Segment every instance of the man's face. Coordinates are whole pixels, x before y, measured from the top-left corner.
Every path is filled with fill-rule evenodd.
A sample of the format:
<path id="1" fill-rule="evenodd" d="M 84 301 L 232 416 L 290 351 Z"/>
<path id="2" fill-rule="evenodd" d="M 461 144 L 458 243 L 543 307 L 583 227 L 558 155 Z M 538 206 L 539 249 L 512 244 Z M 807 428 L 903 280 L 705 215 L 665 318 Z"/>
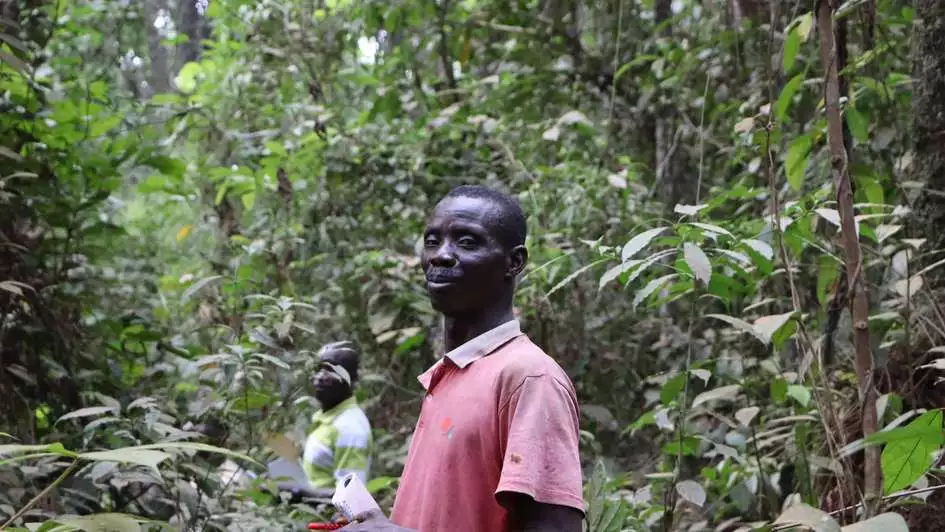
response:
<path id="1" fill-rule="evenodd" d="M 328 351 L 320 355 L 319 365 L 311 381 L 313 394 L 318 401 L 324 405 L 337 403 L 347 398 L 350 393 L 351 387 L 332 367 L 343 367 L 342 364 L 344 355 L 336 351 Z"/>
<path id="2" fill-rule="evenodd" d="M 484 310 L 502 293 L 512 273 L 510 254 L 499 238 L 498 222 L 499 210 L 485 198 L 449 197 L 438 204 L 426 227 L 421 262 L 426 278 L 426 283 L 433 307 L 447 316 L 452 316 Z"/>

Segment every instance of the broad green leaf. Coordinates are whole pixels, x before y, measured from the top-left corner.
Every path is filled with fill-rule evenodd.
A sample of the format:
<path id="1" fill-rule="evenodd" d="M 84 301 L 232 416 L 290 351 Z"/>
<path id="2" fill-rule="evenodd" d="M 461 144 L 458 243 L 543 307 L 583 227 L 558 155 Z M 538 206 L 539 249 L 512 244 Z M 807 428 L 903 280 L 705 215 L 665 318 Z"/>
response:
<path id="1" fill-rule="evenodd" d="M 765 316 L 760 318 L 754 322 L 753 327 L 757 336 L 766 344 L 770 344 L 776 332 L 784 326 L 790 320 L 794 313 L 790 312 L 788 313 Z"/>
<path id="2" fill-rule="evenodd" d="M 820 258 L 819 263 L 819 267 L 817 273 L 817 292 L 818 300 L 822 306 L 826 304 L 832 287 L 839 276 L 840 270 L 840 266 L 835 258 L 825 255 Z"/>
<path id="3" fill-rule="evenodd" d="M 0 31 L 0 41 L 6 42 L 10 47 L 18 50 L 21 52 L 27 53 L 28 49 L 26 45 L 20 40 L 16 37 Z"/>
<path id="4" fill-rule="evenodd" d="M 51 445 L 36 445 L 14 444 L 5 444 L 0 446 L 0 456 L 6 456 L 25 453 L 46 452 L 51 450 Z"/>
<path id="5" fill-rule="evenodd" d="M 691 222 L 687 225 L 692 225 L 710 233 L 713 233 L 727 236 L 733 238 L 735 237 L 731 232 L 723 228 L 716 225 L 703 223 Z"/>
<path id="6" fill-rule="evenodd" d="M 783 122 L 792 103 L 795 95 L 801 87 L 806 76 L 806 72 L 795 75 L 782 89 L 774 107 L 774 119 L 778 122 Z"/>
<path id="7" fill-rule="evenodd" d="M 198 452 L 205 452 L 219 454 L 223 455 L 255 464 L 260 465 L 256 460 L 244 454 L 227 449 L 206 444 L 194 442 L 182 442 L 167 442 L 129 447 L 125 449 L 136 449 L 149 450 L 154 449 L 166 451 L 171 449 Z"/>
<path id="8" fill-rule="evenodd" d="M 735 419 L 744 426 L 748 427 L 760 411 L 760 407 L 746 407 L 739 410 L 735 413 Z"/>
<path id="9" fill-rule="evenodd" d="M 185 303 L 198 292 L 210 284 L 222 278 L 222 275 L 214 275 L 202 279 L 196 282 L 192 285 L 182 294 L 180 302 L 181 304 Z"/>
<path id="10" fill-rule="evenodd" d="M 119 115 L 111 115 L 98 120 L 94 120 L 91 125 L 89 132 L 90 138 L 96 138 L 103 135 L 117 126 L 122 122 L 122 117 Z"/>
<path id="11" fill-rule="evenodd" d="M 241 196 L 241 201 L 245 209 L 249 210 L 253 208 L 256 200 L 256 192 L 249 192 Z"/>
<path id="12" fill-rule="evenodd" d="M 851 132 L 856 140 L 862 143 L 865 143 L 869 141 L 869 119 L 852 106 L 847 106 L 844 111 L 845 118 Z"/>
<path id="13" fill-rule="evenodd" d="M 674 208 L 674 212 L 679 214 L 686 215 L 694 215 L 701 211 L 709 206 L 708 204 L 693 205 L 677 204 Z"/>
<path id="14" fill-rule="evenodd" d="M 396 477 L 377 477 L 368 481 L 366 487 L 369 493 L 375 494 L 392 486 L 397 483 L 399 479 Z"/>
<path id="15" fill-rule="evenodd" d="M 0 49 L 0 63 L 5 63 L 21 73 L 28 74 L 30 71 L 29 65 L 17 57 L 13 54 L 2 49 Z"/>
<path id="16" fill-rule="evenodd" d="M 33 287 L 17 281 L 0 281 L 0 289 L 14 294 L 18 296 L 24 296 L 23 288 L 27 288 L 34 292 Z"/>
<path id="17" fill-rule="evenodd" d="M 176 87 L 183 93 L 192 93 L 195 91 L 197 84 L 197 78 L 201 75 L 202 71 L 201 64 L 194 62 L 187 62 L 181 69 L 175 80 Z"/>
<path id="18" fill-rule="evenodd" d="M 945 437 L 942 427 L 942 410 L 930 410 L 912 421 L 906 428 L 907 434 L 910 429 L 914 430 L 909 437 L 891 441 L 884 447 L 881 458 L 881 466 L 884 482 L 884 493 L 889 494 L 910 486 L 925 474 L 934 463 L 934 454 L 942 448 Z"/>
<path id="19" fill-rule="evenodd" d="M 6 157 L 15 161 L 20 161 L 24 158 L 21 155 L 8 148 L 4 146 L 0 146 L 0 156 Z"/>
<path id="20" fill-rule="evenodd" d="M 623 247 L 621 253 L 621 260 L 625 262 L 632 258 L 637 253 L 643 249 L 657 236 L 663 232 L 666 228 L 655 228 L 643 232 L 630 239 Z"/>
<path id="21" fill-rule="evenodd" d="M 737 384 L 720 387 L 701 393 L 695 397 L 690 408 L 694 408 L 711 401 L 727 401 L 734 400 L 741 388 L 742 387 Z"/>
<path id="22" fill-rule="evenodd" d="M 789 146 L 786 161 L 786 171 L 788 183 L 794 191 L 801 191 L 803 186 L 804 176 L 809 165 L 811 152 L 812 141 L 811 137 L 807 135 L 803 135 L 792 140 Z"/>
<path id="23" fill-rule="evenodd" d="M 798 17 L 797 21 L 796 30 L 801 38 L 802 41 L 806 41 L 809 37 L 813 26 L 813 12 L 809 12 Z"/>
<path id="24" fill-rule="evenodd" d="M 712 267 L 708 257 L 698 246 L 689 242 L 685 242 L 683 249 L 683 254 L 686 261 L 692 271 L 695 278 L 703 282 L 706 286 L 710 283 L 712 274 Z"/>
<path id="25" fill-rule="evenodd" d="M 700 484 L 692 480 L 685 480 L 676 484 L 676 491 L 683 499 L 701 508 L 705 503 L 706 499 L 706 495 L 705 491 Z"/>
<path id="26" fill-rule="evenodd" d="M 585 272 L 594 267 L 608 260 L 607 258 L 603 258 L 586 265 L 576 270 L 567 276 L 554 286 L 549 292 L 545 294 L 545 297 L 549 297 Z"/>
<path id="27" fill-rule="evenodd" d="M 91 407 L 80 409 L 64 415 L 57 420 L 56 423 L 66 420 L 100 415 L 108 413 L 113 413 L 117 412 L 117 408 L 110 406 L 98 406 L 96 407 Z"/>
<path id="28" fill-rule="evenodd" d="M 610 426 L 615 424 L 616 422 L 615 418 L 608 408 L 604 406 L 593 404 L 586 404 L 580 406 L 581 413 L 585 415 L 592 420 L 604 426 Z"/>
<path id="29" fill-rule="evenodd" d="M 637 292 L 633 300 L 632 304 L 634 308 L 647 299 L 651 295 L 662 287 L 667 282 L 671 280 L 677 276 L 677 274 L 670 274 L 652 280 L 645 285 L 644 288 Z"/>
<path id="30" fill-rule="evenodd" d="M 627 279 L 627 284 L 631 283 L 650 267 L 658 261 L 676 252 L 674 248 L 656 253 L 640 263 L 640 265 L 634 269 Z"/>
<path id="31" fill-rule="evenodd" d="M 773 259 L 774 255 L 774 251 L 772 247 L 765 242 L 755 239 L 745 239 L 741 243 L 754 251 L 769 261 Z"/>
<path id="32" fill-rule="evenodd" d="M 644 413 L 625 429 L 622 434 L 628 434 L 645 426 L 655 425 L 656 421 L 656 410 L 651 410 Z"/>
<path id="33" fill-rule="evenodd" d="M 902 225 L 892 224 L 881 224 L 876 227 L 876 235 L 878 243 L 883 243 L 885 240 L 899 232 L 903 227 Z"/>
<path id="34" fill-rule="evenodd" d="M 610 268 L 602 274 L 599 283 L 599 288 L 602 288 L 619 277 L 622 274 L 643 262 L 638 260 L 631 260 L 622 263 Z"/>
<path id="35" fill-rule="evenodd" d="M 687 376 L 684 372 L 671 378 L 661 387 L 660 394 L 660 400 L 662 404 L 666 405 L 670 403 L 678 397 L 685 387 Z"/>
<path id="36" fill-rule="evenodd" d="M 779 524 L 799 526 L 806 526 L 810 528 L 815 532 L 841 532 L 840 525 L 831 517 L 826 512 L 802 503 L 793 505 L 786 510 L 775 520 L 775 524 Z"/>
<path id="37" fill-rule="evenodd" d="M 100 513 L 83 516 L 65 516 L 57 517 L 45 524 L 37 531 L 62 532 L 82 531 L 87 532 L 141 532 L 141 525 L 151 521 L 130 515 L 114 513 Z M 48 529 L 43 527 L 52 523 L 59 525 Z"/>
<path id="38" fill-rule="evenodd" d="M 909 532 L 909 527 L 902 515 L 892 512 L 887 512 L 863 521 L 842 527 L 841 532 Z"/>
<path id="39" fill-rule="evenodd" d="M 283 361 L 276 357 L 265 353 L 256 353 L 254 356 L 257 358 L 264 360 L 275 366 L 285 370 L 291 370 L 291 367 Z"/>
<path id="40" fill-rule="evenodd" d="M 692 369 L 688 372 L 693 375 L 702 380 L 705 385 L 708 381 L 710 379 L 712 374 L 711 371 L 704 369 Z"/>
<path id="41" fill-rule="evenodd" d="M 787 398 L 788 388 L 789 386 L 787 382 L 784 378 L 779 377 L 771 382 L 770 388 L 771 398 L 778 403 L 783 403 Z"/>
<path id="42" fill-rule="evenodd" d="M 811 392 L 806 386 L 793 384 L 787 386 L 787 396 L 796 400 L 801 406 L 807 408 L 810 404 L 811 396 Z"/>
<path id="43" fill-rule="evenodd" d="M 746 117 L 741 120 L 735 124 L 734 129 L 734 133 L 745 133 L 751 131 L 754 127 L 755 121 L 755 117 Z"/>
<path id="44" fill-rule="evenodd" d="M 153 156 L 141 161 L 141 165 L 149 166 L 159 171 L 163 174 L 171 177 L 178 178 L 182 177 L 186 170 L 186 164 L 177 159 L 165 156 Z"/>
<path id="45" fill-rule="evenodd" d="M 742 331 L 750 334 L 763 343 L 767 343 L 765 338 L 761 337 L 753 325 L 741 319 L 726 315 L 720 314 L 707 314 L 706 317 L 718 319 L 727 323 Z"/>
<path id="46" fill-rule="evenodd" d="M 784 43 L 782 59 L 783 72 L 786 74 L 790 72 L 795 64 L 799 49 L 801 40 L 796 27 L 790 31 Z"/>
<path id="47" fill-rule="evenodd" d="M 167 453 L 155 450 L 148 450 L 132 448 L 121 448 L 119 449 L 81 453 L 77 456 L 83 460 L 109 462 L 130 463 L 145 466 L 157 470 L 157 466 L 162 462 L 171 457 Z"/>

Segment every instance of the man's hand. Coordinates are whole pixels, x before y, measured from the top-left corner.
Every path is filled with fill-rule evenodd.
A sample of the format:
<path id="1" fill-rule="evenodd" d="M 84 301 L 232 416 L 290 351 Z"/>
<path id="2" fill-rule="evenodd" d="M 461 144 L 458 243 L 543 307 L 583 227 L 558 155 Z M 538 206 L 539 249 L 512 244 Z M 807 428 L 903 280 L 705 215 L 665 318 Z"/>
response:
<path id="1" fill-rule="evenodd" d="M 341 530 L 357 532 L 418 532 L 414 530 L 401 527 L 394 524 L 383 514 L 379 513 L 371 513 L 362 515 L 355 518 L 353 523 L 342 528 Z"/>

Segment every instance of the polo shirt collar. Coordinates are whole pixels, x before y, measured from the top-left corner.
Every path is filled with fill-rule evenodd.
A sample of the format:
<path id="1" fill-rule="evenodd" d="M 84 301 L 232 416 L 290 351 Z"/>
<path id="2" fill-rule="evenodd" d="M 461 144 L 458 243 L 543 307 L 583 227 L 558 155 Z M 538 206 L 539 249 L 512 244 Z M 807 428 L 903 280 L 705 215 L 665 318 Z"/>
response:
<path id="1" fill-rule="evenodd" d="M 313 417 L 313 422 L 321 422 L 321 423 L 333 421 L 336 417 L 347 410 L 359 406 L 356 399 L 353 395 L 332 408 L 327 410 L 321 410 L 315 413 Z"/>
<path id="2" fill-rule="evenodd" d="M 489 355 L 513 339 L 523 334 L 521 330 L 519 321 L 513 319 L 498 326 L 464 343 L 445 354 L 444 358 L 448 360 L 461 369 L 465 368 L 477 360 Z M 433 372 L 443 363 L 442 359 L 426 372 L 419 376 L 418 379 L 425 389 L 429 390 Z"/>
<path id="3" fill-rule="evenodd" d="M 464 368 L 479 359 L 490 354 L 510 340 L 522 334 L 519 321 L 514 319 L 498 326 L 468 341 L 449 352 L 444 356 L 460 368 Z"/>

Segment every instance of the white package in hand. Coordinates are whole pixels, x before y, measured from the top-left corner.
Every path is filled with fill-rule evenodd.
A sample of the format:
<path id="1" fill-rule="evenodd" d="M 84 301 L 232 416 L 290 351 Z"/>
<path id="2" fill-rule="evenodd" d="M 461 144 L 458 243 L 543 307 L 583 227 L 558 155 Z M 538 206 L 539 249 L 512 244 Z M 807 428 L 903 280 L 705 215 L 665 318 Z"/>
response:
<path id="1" fill-rule="evenodd" d="M 332 504 L 350 521 L 354 521 L 355 518 L 370 512 L 381 512 L 380 507 L 371 495 L 357 474 L 350 473 L 337 483 L 334 495 L 332 498 Z"/>

